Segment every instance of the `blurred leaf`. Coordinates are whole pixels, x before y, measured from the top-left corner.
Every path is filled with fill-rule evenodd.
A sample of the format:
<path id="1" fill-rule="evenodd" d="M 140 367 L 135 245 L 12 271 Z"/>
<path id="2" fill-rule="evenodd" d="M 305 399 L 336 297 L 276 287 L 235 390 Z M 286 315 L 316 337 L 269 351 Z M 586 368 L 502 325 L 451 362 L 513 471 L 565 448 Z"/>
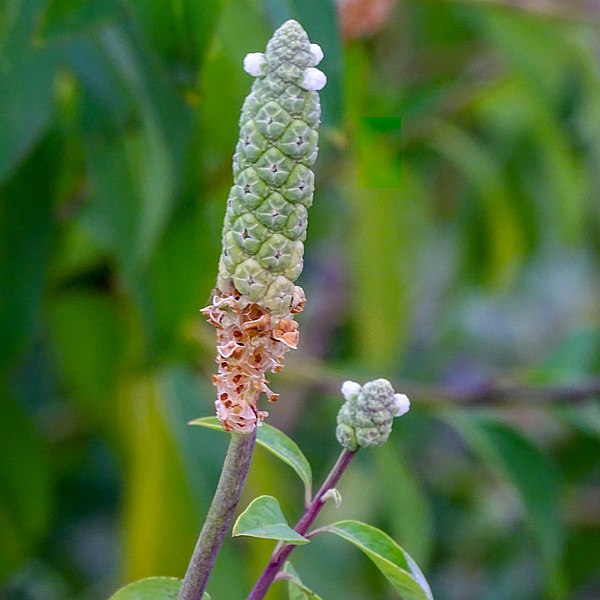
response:
<path id="1" fill-rule="evenodd" d="M 513 276 L 523 256 L 525 245 L 518 216 L 511 202 L 511 193 L 501 174 L 501 168 L 493 154 L 485 148 L 466 132 L 450 124 L 438 124 L 433 144 L 447 159 L 453 162 L 474 189 L 474 198 L 482 213 L 481 223 L 487 227 L 481 234 L 482 244 L 489 257 L 489 266 L 486 270 L 490 275 L 492 282 L 505 285 Z"/>
<path id="2" fill-rule="evenodd" d="M 546 566 L 548 591 L 552 598 L 565 598 L 565 584 L 562 570 L 563 532 L 560 518 L 558 502 L 558 485 L 554 467 L 546 457 L 523 436 L 514 429 L 490 417 L 482 416 L 468 416 L 457 412 L 447 415 L 448 420 L 471 446 L 485 464 L 501 473 L 519 492 L 528 515 L 527 523 L 536 537 Z"/>
<path id="3" fill-rule="evenodd" d="M 369 91 L 369 77 L 370 61 L 366 48 L 357 44 L 348 54 L 347 100 L 355 160 L 365 159 L 362 170 L 384 173 L 382 179 L 389 182 L 400 179 L 400 186 L 388 189 L 360 188 L 354 168 L 346 170 L 340 178 L 344 191 L 350 202 L 350 222 L 346 226 L 344 237 L 350 259 L 352 292 L 353 325 L 357 331 L 357 354 L 362 364 L 383 374 L 400 361 L 407 342 L 412 311 L 412 282 L 416 274 L 416 256 L 426 225 L 423 216 L 422 190 L 417 188 L 419 182 L 410 160 L 400 159 L 400 130 L 393 135 L 394 146 L 390 147 L 390 137 L 368 134 L 368 128 L 360 127 L 365 115 L 373 116 L 371 105 L 373 99 Z M 360 130 L 367 135 L 358 136 Z"/>
<path id="4" fill-rule="evenodd" d="M 49 5 L 44 14 L 44 19 L 37 33 L 42 37 L 47 39 L 56 36 L 62 37 L 87 33 L 89 29 L 97 28 L 117 19 L 119 14 L 116 0 L 104 0 L 100 2 L 82 2 L 78 0 L 49 0 Z"/>
<path id="5" fill-rule="evenodd" d="M 568 130 L 561 120 L 559 112 L 562 108 L 559 103 L 564 96 L 563 86 L 571 84 L 567 74 L 573 72 L 574 48 L 568 27 L 558 21 L 551 28 L 540 19 L 513 15 L 506 11 L 491 10 L 482 12 L 482 25 L 507 62 L 518 83 L 522 97 L 521 105 L 529 115 L 528 129 L 537 137 L 536 148 L 543 158 L 540 162 L 541 174 L 538 179 L 540 199 L 548 216 L 567 242 L 572 243 L 580 240 L 586 226 L 586 218 L 593 195 L 590 186 L 590 179 L 584 170 L 574 143 L 569 139 Z M 555 202 L 547 202 L 550 196 Z"/>
<path id="6" fill-rule="evenodd" d="M 0 579 L 4 579 L 14 569 L 29 555 L 33 547 L 45 533 L 51 513 L 51 482 L 52 468 L 41 438 L 25 412 L 3 384 L 0 384 L 0 491 L 0 529 L 2 533 L 2 544 L 0 544 Z"/>
<path id="7" fill-rule="evenodd" d="M 408 549 L 419 565 L 425 567 L 429 561 L 433 548 L 433 543 L 435 538 L 430 503 L 429 499 L 421 487 L 415 473 L 410 469 L 403 452 L 403 446 L 390 443 L 383 446 L 372 456 L 375 463 L 374 478 L 383 483 L 377 487 L 377 505 L 384 509 L 392 534 L 402 545 Z"/>
<path id="8" fill-rule="evenodd" d="M 154 255 L 143 280 L 147 311 L 148 328 L 153 329 L 152 350 L 154 359 L 173 358 L 185 343 L 184 331 L 187 324 L 192 325 L 198 321 L 198 311 L 209 296 L 214 283 L 218 256 L 214 256 L 214 262 L 207 248 L 207 241 L 214 233 L 208 230 L 215 224 L 207 217 L 205 204 L 196 201 L 188 205 L 178 207 L 157 246 Z"/>
<path id="9" fill-rule="evenodd" d="M 280 574 L 277 579 L 286 580 L 288 584 L 288 592 L 290 600 L 322 600 L 321 597 L 308 588 L 304 584 L 300 579 L 299 575 L 290 562 L 287 560 Z"/>
<path id="10" fill-rule="evenodd" d="M 0 130 L 2 134 L 0 141 L 0 184 L 31 150 L 42 135 L 48 125 L 52 110 L 54 92 L 53 88 L 57 65 L 57 53 L 52 46 L 41 47 L 35 43 L 35 30 L 48 0 L 13 0 L 0 5 L 0 91 Z"/>
<path id="11" fill-rule="evenodd" d="M 292 468 L 303 482 L 305 487 L 305 497 L 309 502 L 312 495 L 311 491 L 312 485 L 312 473 L 310 465 L 302 452 L 295 442 L 278 429 L 270 425 L 264 423 L 258 428 L 257 437 L 257 443 Z M 224 431 L 221 423 L 216 417 L 206 417 L 193 420 L 189 424 L 196 425 L 220 431 Z"/>
<path id="12" fill-rule="evenodd" d="M 92 201 L 86 208 L 86 222 L 102 244 L 114 251 L 130 275 L 146 263 L 151 256 L 171 214 L 179 184 L 185 168 L 183 157 L 190 138 L 189 110 L 162 75 L 152 56 L 144 53 L 131 26 L 104 28 L 99 35 L 97 44 L 88 48 L 91 62 L 74 57 L 73 61 L 89 92 L 86 102 L 87 125 L 91 130 L 87 146 L 93 191 Z M 109 131 L 94 107 L 94 96 L 101 98 L 104 92 L 98 90 L 87 68 L 99 69 L 119 95 L 109 101 L 120 105 L 123 87 L 127 91 L 125 96 L 135 109 L 139 125 L 123 130 Z"/>
<path id="13" fill-rule="evenodd" d="M 196 540 L 197 530 L 200 520 L 177 446 L 165 421 L 160 385 L 156 374 L 145 374 L 123 383 L 120 393 L 120 433 L 126 461 L 127 484 L 123 513 L 123 525 L 125 537 L 123 570 L 127 581 L 151 576 L 159 572 L 169 575 L 180 575 L 185 571 Z"/>
<path id="14" fill-rule="evenodd" d="M 78 292 L 63 295 L 54 302 L 50 311 L 51 330 L 63 379 L 69 394 L 85 412 L 92 422 L 109 425 L 112 420 L 111 409 L 114 404 L 120 370 L 126 346 L 126 328 L 115 301 L 105 295 L 89 292 Z"/>
<path id="15" fill-rule="evenodd" d="M 401 594 L 404 600 L 433 600 L 432 593 L 426 580 L 419 568 L 410 556 L 385 533 L 376 528 L 361 522 L 348 520 L 339 522 L 325 527 L 321 530 L 332 533 L 350 542 L 367 555 L 390 582 Z"/>
<path id="16" fill-rule="evenodd" d="M 586 434 L 600 439 L 600 405 L 597 400 L 585 405 L 573 406 L 561 406 L 556 409 L 562 419 Z"/>
<path id="17" fill-rule="evenodd" d="M 31 150 L 46 129 L 51 116 L 53 104 L 53 85 L 56 69 L 56 56 L 54 50 L 47 49 L 34 52 L 17 54 L 11 61 L 0 61 L 0 68 L 0 132 L 0 184 Z"/>
<path id="18" fill-rule="evenodd" d="M 56 225 L 52 212 L 54 198 L 53 194 L 58 154 L 55 139 L 49 136 L 23 165 L 15 175 L 0 191 L 0 280 L 2 284 L 0 301 L 0 373 L 7 367 L 31 340 L 38 324 L 43 306 L 43 293 L 46 276 L 45 271 L 49 263 L 52 236 Z"/>
<path id="19" fill-rule="evenodd" d="M 299 545 L 309 543 L 307 539 L 289 527 L 276 498 L 269 496 L 260 496 L 252 501 L 248 507 L 239 515 L 234 524 L 232 533 L 233 537 L 245 536 L 285 541 L 286 543 Z"/>
<path id="20" fill-rule="evenodd" d="M 159 51 L 162 56 L 169 60 L 186 63 L 191 67 L 197 67 L 202 61 L 214 36 L 220 14 L 226 4 L 226 0 L 206 0 L 199 2 L 192 0 L 184 0 L 179 2 L 175 0 L 149 0 L 142 3 L 137 3 L 133 7 L 154 48 Z"/>
<path id="21" fill-rule="evenodd" d="M 600 331 L 593 329 L 578 329 L 568 333 L 566 337 L 560 342 L 556 348 L 551 349 L 539 367 L 535 369 L 532 375 L 532 380 L 537 383 L 550 384 L 577 382 L 594 375 L 600 368 Z"/>

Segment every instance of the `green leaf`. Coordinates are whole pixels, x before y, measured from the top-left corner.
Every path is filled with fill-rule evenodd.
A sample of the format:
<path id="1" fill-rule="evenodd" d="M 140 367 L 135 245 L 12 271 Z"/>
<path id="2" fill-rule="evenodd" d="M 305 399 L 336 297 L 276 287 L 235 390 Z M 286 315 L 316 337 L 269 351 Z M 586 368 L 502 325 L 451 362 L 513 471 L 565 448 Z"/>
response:
<path id="1" fill-rule="evenodd" d="M 563 536 L 558 503 L 558 487 L 554 467 L 544 455 L 522 435 L 514 429 L 488 416 L 468 416 L 463 414 L 453 413 L 447 417 L 449 421 L 479 455 L 484 463 L 498 471 L 512 483 L 519 492 L 528 515 L 527 521 L 538 541 L 546 566 L 548 586 L 551 597 L 556 598 L 564 597 L 564 580 L 561 563 L 563 540 Z"/>
<path id="2" fill-rule="evenodd" d="M 51 116 L 53 99 L 53 82 L 56 65 L 56 56 L 54 51 L 47 50 L 17 55 L 11 60 L 0 65 L 0 132 L 0 182 L 7 177 L 12 169 L 24 158 L 38 141 L 45 129 Z"/>
<path id="3" fill-rule="evenodd" d="M 497 156 L 471 134 L 450 123 L 441 123 L 437 125 L 433 146 L 454 165 L 476 190 L 475 198 L 478 202 L 473 208 L 481 215 L 482 226 L 486 228 L 484 237 L 489 263 L 487 271 L 494 283 L 500 284 L 508 282 L 522 259 L 525 249 L 524 235 L 520 216 L 511 200 L 512 194 L 509 184 L 505 179 Z"/>
<path id="4" fill-rule="evenodd" d="M 322 600 L 320 596 L 308 588 L 301 580 L 297 572 L 289 561 L 287 561 L 284 566 L 281 572 L 276 578 L 280 580 L 286 580 L 288 583 L 288 594 L 290 600 Z"/>
<path id="5" fill-rule="evenodd" d="M 125 349 L 123 332 L 126 327 L 116 301 L 104 294 L 77 291 L 73 293 L 63 294 L 50 304 L 49 318 L 53 344 L 63 381 L 72 399 L 84 413 L 96 423 L 103 423 L 112 429 L 114 425 L 114 418 L 109 407 L 113 406 L 118 382 L 119 373 Z"/>
<path id="6" fill-rule="evenodd" d="M 569 332 L 555 347 L 551 348 L 540 366 L 535 369 L 531 376 L 531 381 L 540 384 L 566 384 L 580 381 L 593 376 L 600 366 L 599 360 L 600 352 L 600 333 L 597 329 L 583 328 Z"/>
<path id="7" fill-rule="evenodd" d="M 32 546 L 46 533 L 49 519 L 51 515 L 52 471 L 48 456 L 41 437 L 33 425 L 30 418 L 4 384 L 0 384 L 0 490 L 0 529 L 2 533 L 2 544 L 0 544 L 0 578 L 4 578 L 25 559 L 31 555 Z"/>
<path id="8" fill-rule="evenodd" d="M 367 555 L 391 583 L 401 594 L 404 600 L 433 600 L 433 596 L 424 575 L 414 561 L 394 540 L 381 530 L 361 522 L 349 520 L 335 523 L 322 529 L 352 543 Z"/>
<path id="9" fill-rule="evenodd" d="M 586 434 L 600 439 L 600 405 L 597 401 L 593 400 L 588 403 L 583 405 L 573 406 L 567 405 L 558 407 L 557 413 L 563 420 Z"/>
<path id="10" fill-rule="evenodd" d="M 55 138 L 48 137 L 36 150 L 0 191 L 0 279 L 2 290 L 0 294 L 0 371 L 13 362 L 32 340 L 43 311 L 44 289 L 47 268 L 52 250 L 52 240 L 56 230 L 56 220 L 52 216 L 56 175 L 59 170 L 57 159 L 60 155 Z M 0 131 L 3 131 L 2 120 L 2 92 L 0 92 Z"/>
<path id="11" fill-rule="evenodd" d="M 271 496 L 264 495 L 257 498 L 238 516 L 233 528 L 232 536 L 246 536 L 284 541 L 291 544 L 299 545 L 308 543 L 310 541 L 289 527 L 281 509 L 278 500 Z"/>
<path id="12" fill-rule="evenodd" d="M 372 476 L 378 481 L 386 481 L 385 485 L 377 487 L 376 505 L 382 507 L 385 511 L 390 524 L 390 534 L 406 547 L 411 548 L 411 553 L 421 566 L 426 567 L 432 552 L 434 539 L 433 522 L 429 500 L 421 487 L 419 479 L 415 475 L 415 470 L 407 462 L 405 448 L 392 444 L 386 444 L 372 455 L 375 471 Z M 398 518 L 398 507 L 402 507 L 402 518 Z M 389 477 L 389 473 L 394 473 L 394 477 Z M 403 437 L 398 434 L 397 439 Z"/>
<path id="13" fill-rule="evenodd" d="M 180 589 L 182 584 L 182 580 L 169 577 L 151 577 L 130 584 L 121 589 L 111 596 L 110 600 L 177 600 Z M 203 596 L 203 600 L 210 600 L 210 596 L 205 592 Z"/>
<path id="14" fill-rule="evenodd" d="M 119 395 L 119 410 L 113 412 L 121 417 L 119 429 L 127 467 L 126 476 L 127 480 L 122 515 L 125 560 L 122 568 L 127 580 L 136 580 L 151 576 L 157 572 L 184 573 L 200 524 L 200 512 L 185 468 L 184 459 L 168 425 L 163 407 L 165 402 L 159 373 L 153 372 L 122 382 Z"/>
<path id="15" fill-rule="evenodd" d="M 91 29 L 100 27 L 109 22 L 118 19 L 118 12 L 115 0 L 105 0 L 101 2 L 83 3 L 78 0 L 51 0 L 44 14 L 44 19 L 38 31 L 39 35 L 46 39 L 56 36 L 63 38 L 69 36 L 85 33 Z"/>
<path id="16" fill-rule="evenodd" d="M 294 441 L 278 429 L 265 423 L 258 428 L 257 439 L 257 443 L 292 468 L 296 473 L 304 484 L 306 497 L 309 501 L 311 497 L 312 479 L 312 471 L 307 459 Z M 220 431 L 224 431 L 220 421 L 215 417 L 206 417 L 193 420 L 189 424 L 196 425 Z"/>
<path id="17" fill-rule="evenodd" d="M 93 191 L 84 213 L 84 221 L 100 245 L 113 251 L 129 276 L 151 258 L 170 218 L 185 166 L 185 155 L 191 132 L 190 122 L 191 112 L 172 85 L 165 79 L 152 57 L 146 53 L 131 24 L 126 23 L 122 26 L 106 27 L 91 41 L 75 42 L 67 47 L 67 57 L 84 87 L 83 104 L 87 162 Z"/>

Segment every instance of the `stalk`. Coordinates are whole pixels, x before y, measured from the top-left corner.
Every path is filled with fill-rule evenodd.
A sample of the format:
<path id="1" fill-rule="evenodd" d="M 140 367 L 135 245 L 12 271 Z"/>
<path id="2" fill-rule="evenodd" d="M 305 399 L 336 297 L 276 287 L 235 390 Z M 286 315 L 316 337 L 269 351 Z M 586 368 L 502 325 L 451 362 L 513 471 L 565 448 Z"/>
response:
<path id="1" fill-rule="evenodd" d="M 230 442 L 218 485 L 187 570 L 179 595 L 179 600 L 201 600 L 218 553 L 232 522 L 250 466 L 256 439 L 256 429 L 248 434 L 232 433 Z"/>
<path id="2" fill-rule="evenodd" d="M 322 498 L 331 489 L 335 488 L 357 452 L 344 449 L 321 487 L 299 521 L 293 529 L 304 536 L 328 500 Z M 272 555 L 268 564 L 246 600 L 262 600 L 285 562 L 296 546 L 291 544 L 275 550 Z"/>

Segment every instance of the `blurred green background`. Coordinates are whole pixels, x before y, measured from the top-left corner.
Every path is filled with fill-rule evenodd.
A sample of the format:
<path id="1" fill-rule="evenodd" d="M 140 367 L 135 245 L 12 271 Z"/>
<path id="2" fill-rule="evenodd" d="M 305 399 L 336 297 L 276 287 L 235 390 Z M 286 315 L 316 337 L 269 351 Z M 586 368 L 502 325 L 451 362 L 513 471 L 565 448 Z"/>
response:
<path id="1" fill-rule="evenodd" d="M 151 575 L 182 576 L 217 479 L 227 443 L 225 435 L 186 426 L 188 419 L 213 414 L 214 331 L 198 316 L 214 283 L 239 110 L 252 82 L 240 66 L 246 52 L 262 50 L 274 27 L 289 17 L 297 18 L 326 53 L 321 68 L 327 73 L 315 204 L 311 212 L 303 286 L 310 301 L 301 321 L 301 346 L 272 384 L 282 400 L 271 408 L 270 422 L 295 437 L 320 479 L 338 454 L 334 431 L 340 382 L 386 376 L 413 399 L 413 411 L 396 423 L 391 442 L 380 450 L 362 452 L 341 485 L 342 509 L 327 508 L 324 519 L 359 518 L 388 530 L 423 567 L 437 600 L 590 600 L 600 598 L 600 406 L 593 394 L 600 392 L 600 8 L 597 2 L 446 0 L 259 0 L 1 0 L 0 23 L 0 597 L 13 600 L 102 600 L 124 582 Z M 356 600 L 397 597 L 364 556 L 338 539 L 319 538 L 293 555 L 304 581 L 326 598 Z M 261 541 L 229 540 L 208 587 L 217 600 L 242 600 L 265 563 L 273 544 Z M 275 494 L 292 523 L 301 512 L 302 487 L 289 469 L 258 448 L 242 505 L 258 494 Z M 371 117 L 401 120 L 401 132 Z M 276 583 L 269 598 L 284 598 L 284 586 Z"/>

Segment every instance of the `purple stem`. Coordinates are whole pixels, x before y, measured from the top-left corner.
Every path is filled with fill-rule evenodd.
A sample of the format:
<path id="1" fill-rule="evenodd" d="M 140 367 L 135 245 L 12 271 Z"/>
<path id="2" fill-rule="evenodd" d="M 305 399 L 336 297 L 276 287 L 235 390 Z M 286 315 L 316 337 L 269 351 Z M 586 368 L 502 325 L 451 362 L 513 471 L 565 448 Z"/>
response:
<path id="1" fill-rule="evenodd" d="M 345 471 L 356 453 L 356 451 L 343 450 L 337 461 L 311 503 L 306 509 L 303 515 L 294 528 L 300 535 L 305 535 L 327 501 L 322 498 L 328 491 L 336 486 Z M 290 544 L 275 550 L 272 555 L 268 564 L 248 596 L 246 600 L 262 600 L 276 577 L 279 571 L 291 553 L 297 546 Z"/>

